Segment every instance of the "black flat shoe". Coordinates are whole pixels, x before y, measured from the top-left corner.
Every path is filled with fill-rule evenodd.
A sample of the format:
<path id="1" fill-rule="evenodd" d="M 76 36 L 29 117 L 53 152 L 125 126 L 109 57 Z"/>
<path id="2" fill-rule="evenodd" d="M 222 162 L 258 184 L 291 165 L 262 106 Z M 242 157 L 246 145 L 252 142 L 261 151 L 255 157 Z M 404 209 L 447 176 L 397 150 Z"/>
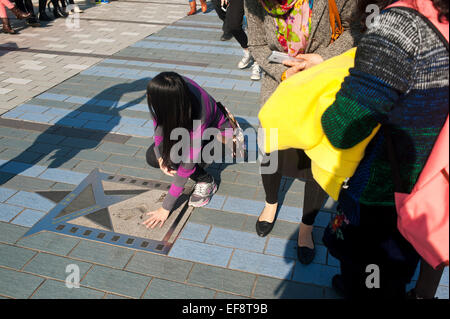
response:
<path id="1" fill-rule="evenodd" d="M 315 248 L 312 249 L 307 247 L 302 247 L 298 246 L 297 249 L 297 255 L 298 259 L 302 264 L 306 265 L 310 264 L 313 260 L 315 256 Z M 314 239 L 313 242 L 314 244 Z"/>
<path id="2" fill-rule="evenodd" d="M 233 36 L 234 35 L 230 34 L 223 33 L 223 34 L 220 39 L 222 41 L 226 41 L 230 40 Z"/>
<path id="3" fill-rule="evenodd" d="M 270 223 L 266 221 L 259 221 L 259 219 L 256 223 L 256 234 L 257 232 L 258 236 L 263 237 L 267 236 L 271 231 L 273 228 L 275 223 L 275 219 L 272 223 Z"/>

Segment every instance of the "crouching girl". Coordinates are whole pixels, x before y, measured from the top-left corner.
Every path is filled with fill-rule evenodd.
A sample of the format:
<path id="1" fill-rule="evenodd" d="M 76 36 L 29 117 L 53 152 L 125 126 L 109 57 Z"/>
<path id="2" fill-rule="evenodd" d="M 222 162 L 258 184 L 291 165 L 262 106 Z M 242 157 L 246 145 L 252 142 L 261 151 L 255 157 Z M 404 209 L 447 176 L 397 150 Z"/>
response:
<path id="1" fill-rule="evenodd" d="M 190 206 L 201 207 L 208 204 L 212 196 L 217 190 L 217 185 L 211 175 L 204 170 L 205 164 L 202 154 L 202 148 L 211 141 L 202 141 L 203 132 L 209 128 L 215 128 L 219 130 L 223 138 L 232 134 L 235 123 L 234 119 L 225 108 L 215 101 L 208 93 L 192 80 L 172 72 L 162 72 L 149 82 L 147 92 L 149 109 L 154 121 L 155 130 L 154 143 L 148 150 L 146 156 L 148 164 L 156 168 L 160 168 L 165 174 L 173 177 L 173 182 L 161 208 L 146 214 L 150 216 L 144 223 L 147 228 L 151 227 L 162 226 L 168 217 L 189 178 L 193 180 L 196 184 L 189 201 Z M 181 155 L 178 149 L 180 139 L 171 139 L 171 133 L 176 129 L 183 129 L 189 132 L 190 140 L 186 151 L 186 145 L 181 147 Z M 178 157 L 180 160 L 172 160 Z"/>

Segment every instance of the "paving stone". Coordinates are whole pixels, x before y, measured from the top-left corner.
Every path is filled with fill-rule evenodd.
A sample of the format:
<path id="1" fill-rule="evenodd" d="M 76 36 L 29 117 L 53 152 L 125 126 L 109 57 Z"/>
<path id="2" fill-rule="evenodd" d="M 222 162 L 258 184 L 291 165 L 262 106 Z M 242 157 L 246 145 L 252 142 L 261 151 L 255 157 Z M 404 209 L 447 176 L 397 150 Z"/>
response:
<path id="1" fill-rule="evenodd" d="M 132 155 L 136 154 L 139 149 L 138 147 L 129 145 L 118 144 L 114 143 L 104 142 L 98 148 L 99 151 L 107 152 L 115 154 L 124 154 L 130 156 L 134 156 Z"/>
<path id="2" fill-rule="evenodd" d="M 185 281 L 191 269 L 193 264 L 189 262 L 154 254 L 138 252 L 127 265 L 126 270 L 156 277 L 183 282 Z"/>
<path id="3" fill-rule="evenodd" d="M 33 163 L 33 164 L 43 155 L 40 153 L 20 150 L 9 148 L 4 151 L 0 153 L 0 159 L 5 160 L 13 160 L 18 162 L 29 163 Z"/>
<path id="4" fill-rule="evenodd" d="M 42 217 L 46 215 L 46 213 L 41 211 L 38 211 L 30 209 L 26 209 L 11 221 L 11 223 L 22 226 L 27 227 L 31 227 L 39 221 Z"/>
<path id="5" fill-rule="evenodd" d="M 72 271 L 66 272 L 66 270 L 68 265 L 75 265 L 79 267 L 80 273 L 80 280 L 84 276 L 91 266 L 91 264 L 63 257 L 48 254 L 44 253 L 39 253 L 32 261 L 25 266 L 23 270 L 30 273 L 47 277 L 63 280 L 65 280 Z"/>
<path id="6" fill-rule="evenodd" d="M 447 286 L 439 286 L 435 295 L 438 299 L 449 299 L 449 287 Z"/>
<path id="7" fill-rule="evenodd" d="M 227 229 L 223 228 L 213 227 L 206 241 L 206 243 L 223 246 L 242 249 L 245 250 L 260 252 L 262 253 L 265 247 L 266 239 L 259 236 L 255 233 L 252 233 L 234 230 Z"/>
<path id="8" fill-rule="evenodd" d="M 217 292 L 215 299 L 223 299 L 221 300 L 230 299 L 251 299 L 242 296 L 230 294 L 221 292 Z"/>
<path id="9" fill-rule="evenodd" d="M 4 202 L 5 201 L 9 198 L 16 193 L 17 193 L 17 190 L 13 189 L 6 188 L 4 187 L 0 187 L 0 202 Z"/>
<path id="10" fill-rule="evenodd" d="M 0 291 L 3 295 L 14 298 L 24 299 L 30 297 L 32 294 L 39 286 L 45 279 L 39 277 L 7 269 L 0 268 Z"/>
<path id="11" fill-rule="evenodd" d="M 0 221 L 4 222 L 8 222 L 12 220 L 16 215 L 20 213 L 23 209 L 24 208 L 16 206 L 0 203 Z"/>
<path id="12" fill-rule="evenodd" d="M 102 244 L 101 243 L 82 240 L 78 246 L 70 253 L 70 257 L 76 258 L 95 263 L 101 264 L 118 268 L 124 267 L 130 259 L 134 252 L 134 251 L 129 249 Z"/>
<path id="13" fill-rule="evenodd" d="M 75 158 L 92 161 L 101 162 L 105 161 L 105 160 L 111 155 L 107 153 L 90 150 L 80 150 L 82 151 L 76 150 L 72 150 L 74 151 L 69 152 L 66 156 L 70 158 Z"/>
<path id="14" fill-rule="evenodd" d="M 303 284 L 296 283 L 291 281 L 275 279 L 262 276 L 258 276 L 254 293 L 254 297 L 260 299 L 319 299 L 323 297 L 323 289 L 315 286 Z"/>
<path id="15" fill-rule="evenodd" d="M 80 240 L 75 238 L 60 235 L 50 232 L 41 232 L 34 235 L 26 237 L 20 240 L 17 245 L 26 247 L 42 251 L 54 253 L 60 255 L 67 255 L 75 246 Z"/>
<path id="16" fill-rule="evenodd" d="M 209 288 L 234 293 L 239 295 L 250 296 L 256 277 L 255 275 L 227 269 L 221 268 L 198 264 L 195 264 L 188 281 L 190 283 L 195 284 Z"/>
<path id="17" fill-rule="evenodd" d="M 148 168 L 149 166 L 145 160 L 140 159 L 136 159 L 129 156 L 115 155 L 111 155 L 106 161 L 106 163 L 109 163 L 124 166 L 128 166 L 140 168 Z"/>
<path id="18" fill-rule="evenodd" d="M 169 251 L 169 256 L 181 259 L 223 267 L 227 266 L 229 260 L 231 256 L 232 250 L 231 248 L 220 247 L 212 245 L 201 243 L 196 242 L 183 239 L 178 239 L 175 243 L 170 252 Z"/>
<path id="19" fill-rule="evenodd" d="M 19 270 L 37 253 L 34 251 L 18 247 L 2 244 L 0 244 L 0 265 Z"/>
<path id="20" fill-rule="evenodd" d="M 232 196 L 237 198 L 241 198 L 248 199 L 253 198 L 256 192 L 256 188 L 247 186 L 239 185 L 223 182 L 220 185 L 217 195 L 221 195 L 225 196 L 227 195 Z"/>
<path id="21" fill-rule="evenodd" d="M 75 288 L 68 288 L 64 282 L 52 280 L 46 280 L 42 286 L 33 294 L 32 299 L 100 299 L 106 294 L 103 292 L 83 287 Z"/>
<path id="22" fill-rule="evenodd" d="M 214 225 L 215 226 L 238 230 L 241 229 L 247 217 L 246 215 L 234 213 L 230 213 L 216 210 L 202 208 L 195 209 L 190 218 L 190 222 Z"/>
<path id="23" fill-rule="evenodd" d="M 81 281 L 81 285 L 102 290 L 136 298 L 140 298 L 152 278 L 120 270 L 113 269 L 100 266 L 94 266 L 88 273 L 85 278 Z"/>
<path id="24" fill-rule="evenodd" d="M 187 285 L 170 281 L 155 278 L 152 281 L 147 291 L 144 296 L 145 299 L 211 299 L 214 297 L 215 291 L 213 290 L 197 287 Z"/>
<path id="25" fill-rule="evenodd" d="M 80 184 L 87 176 L 87 174 L 71 171 L 63 169 L 53 168 L 49 168 L 41 174 L 40 173 L 39 178 L 44 179 L 45 179 L 57 182 L 70 183 L 76 185 Z"/>
<path id="26" fill-rule="evenodd" d="M 294 261 L 291 259 L 282 258 L 278 257 L 265 255 L 257 253 L 239 250 L 236 250 L 233 254 L 229 268 L 273 277 L 284 279 L 289 279 L 291 276 L 293 271 Z"/>
<path id="27" fill-rule="evenodd" d="M 206 208 L 218 210 L 221 210 L 226 199 L 226 196 L 214 195 L 211 199 L 209 203 L 205 206 L 204 207 Z"/>
<path id="28" fill-rule="evenodd" d="M 250 215 L 259 216 L 261 212 L 265 205 L 264 202 L 262 202 L 251 200 L 232 197 L 228 197 L 223 207 L 224 211 L 232 212 L 236 212 Z"/>
<path id="29" fill-rule="evenodd" d="M 7 223 L 1 222 L 0 223 L 0 242 L 9 243 L 14 243 L 25 234 L 28 230 L 28 228 Z"/>
<path id="30" fill-rule="evenodd" d="M 326 265 L 316 264 L 313 263 L 306 266 L 298 262 L 295 267 L 293 278 L 294 281 L 311 284 L 319 285 L 327 287 L 331 287 L 331 281 L 333 276 L 340 273 L 338 268 Z"/>
<path id="31" fill-rule="evenodd" d="M 210 230 L 210 226 L 203 225 L 190 222 L 188 222 L 184 227 L 182 231 L 179 236 L 179 238 L 187 239 L 195 241 L 204 242 L 205 239 Z"/>
<path id="32" fill-rule="evenodd" d="M 23 207 L 36 209 L 42 211 L 47 212 L 55 206 L 54 203 L 42 197 L 37 194 L 23 191 L 19 191 L 19 192 L 6 201 L 6 203 L 14 205 Z"/>

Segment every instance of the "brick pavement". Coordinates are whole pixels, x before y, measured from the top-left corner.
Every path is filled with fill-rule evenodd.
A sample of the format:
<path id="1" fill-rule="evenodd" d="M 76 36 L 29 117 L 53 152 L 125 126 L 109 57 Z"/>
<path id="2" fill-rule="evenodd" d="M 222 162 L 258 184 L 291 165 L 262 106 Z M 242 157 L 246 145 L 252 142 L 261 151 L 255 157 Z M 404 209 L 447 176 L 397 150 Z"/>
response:
<path id="1" fill-rule="evenodd" d="M 321 240 L 323 231 L 331 216 L 333 203 L 329 200 L 317 218 L 314 236 L 318 254 L 311 265 L 305 267 L 296 261 L 296 240 L 304 193 L 304 183 L 283 178 L 282 191 L 284 201 L 276 224 L 271 234 L 265 238 L 258 237 L 254 230 L 256 220 L 264 204 L 264 196 L 257 164 L 216 164 L 208 169 L 220 182 L 220 189 L 207 207 L 195 210 L 167 256 L 47 231 L 23 238 L 24 234 L 56 205 L 35 192 L 45 190 L 73 190 L 95 167 L 109 173 L 169 182 L 159 170 L 149 168 L 145 163 L 145 150 L 152 142 L 153 133 L 145 101 L 145 86 L 150 78 L 161 71 L 172 70 L 191 77 L 232 110 L 244 126 L 256 128 L 260 83 L 249 81 L 250 71 L 236 69 L 241 54 L 237 42 L 220 42 L 220 22 L 213 12 L 182 18 L 188 6 L 182 1 L 172 0 L 166 5 L 143 1 L 137 2 L 118 1 L 108 6 L 89 8 L 82 16 L 81 24 L 84 31 L 67 38 L 58 28 L 63 22 L 59 21 L 45 29 L 25 29 L 21 35 L 6 38 L 29 48 L 30 52 L 10 51 L 0 58 L 2 66 L 0 97 L 23 94 L 23 100 L 0 100 L 5 111 L 0 120 L 0 297 L 9 298 L 337 298 L 330 286 L 332 276 L 339 271 L 337 261 L 329 255 Z M 50 85 L 29 93 L 26 89 L 34 81 L 39 81 L 37 70 L 24 69 L 16 74 L 18 67 L 11 67 L 11 61 L 34 69 L 44 65 L 49 74 L 42 76 Z M 65 269 L 70 263 L 80 266 L 81 289 L 66 289 L 64 281 L 67 275 Z M 41 30 L 50 30 L 64 39 L 58 43 L 66 47 L 48 47 L 50 41 L 42 41 Z M 439 297 L 448 298 L 448 267 L 438 292 Z M 53 50 L 55 57 L 42 56 L 37 50 Z M 52 74 L 58 74 L 69 71 L 51 81 Z"/>

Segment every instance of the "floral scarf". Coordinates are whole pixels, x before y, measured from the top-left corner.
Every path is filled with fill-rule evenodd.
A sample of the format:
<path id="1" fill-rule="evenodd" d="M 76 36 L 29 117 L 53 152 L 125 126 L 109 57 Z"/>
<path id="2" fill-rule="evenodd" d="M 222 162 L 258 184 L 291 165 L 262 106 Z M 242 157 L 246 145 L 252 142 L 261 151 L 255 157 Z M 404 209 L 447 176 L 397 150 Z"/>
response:
<path id="1" fill-rule="evenodd" d="M 270 15 L 275 18 L 277 29 L 277 36 L 278 40 L 286 52 L 291 56 L 304 53 L 307 46 L 311 29 L 311 23 L 313 0 L 259 0 L 261 4 L 268 13 Z"/>

